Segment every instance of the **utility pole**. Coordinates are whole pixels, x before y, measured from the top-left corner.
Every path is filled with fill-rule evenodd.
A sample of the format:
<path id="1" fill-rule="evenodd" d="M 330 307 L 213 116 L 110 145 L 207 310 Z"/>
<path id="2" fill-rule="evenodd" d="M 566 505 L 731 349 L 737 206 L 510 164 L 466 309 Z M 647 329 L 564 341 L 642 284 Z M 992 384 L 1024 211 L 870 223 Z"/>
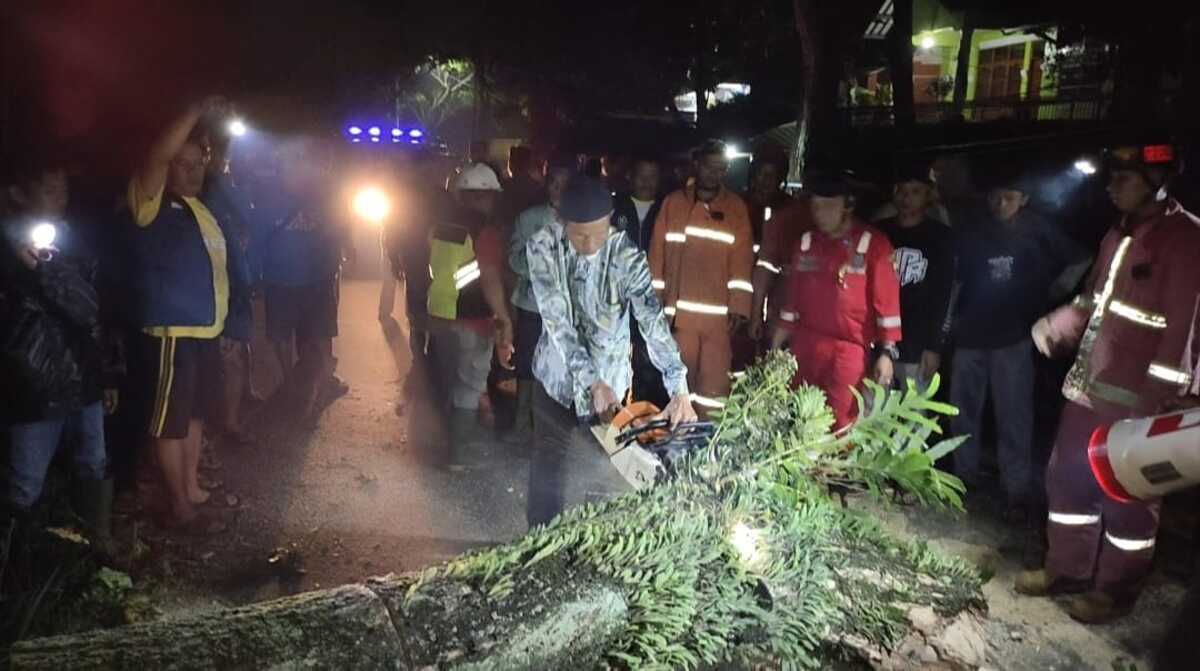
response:
<path id="1" fill-rule="evenodd" d="M 915 122 L 913 79 L 913 48 L 912 44 L 913 26 L 913 0 L 895 0 L 893 4 L 893 26 L 889 37 L 890 43 L 889 53 L 892 61 L 893 111 L 896 126 L 902 128 L 911 127 Z"/>
<path id="2" fill-rule="evenodd" d="M 958 53 L 954 86 L 953 101 L 954 119 L 962 119 L 965 106 L 969 74 L 969 68 L 972 51 L 973 36 L 976 18 L 969 9 L 964 12 L 961 40 Z"/>

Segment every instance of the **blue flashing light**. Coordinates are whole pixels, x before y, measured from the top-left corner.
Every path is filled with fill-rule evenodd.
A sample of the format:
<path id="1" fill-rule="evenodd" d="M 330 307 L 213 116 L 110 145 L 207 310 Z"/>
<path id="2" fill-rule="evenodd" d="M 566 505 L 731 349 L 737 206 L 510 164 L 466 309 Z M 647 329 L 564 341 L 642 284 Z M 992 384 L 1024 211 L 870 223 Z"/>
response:
<path id="1" fill-rule="evenodd" d="M 410 144 L 416 145 L 420 144 L 420 140 L 416 139 L 411 139 L 410 142 Z"/>
<path id="2" fill-rule="evenodd" d="M 402 129 L 397 128 L 393 128 L 391 131 L 391 135 L 394 137 L 400 137 L 403 133 Z"/>
<path id="3" fill-rule="evenodd" d="M 401 142 L 401 138 L 397 137 L 393 137 L 392 140 L 393 143 L 397 143 Z"/>
<path id="4" fill-rule="evenodd" d="M 361 142 L 361 138 L 356 137 L 351 139 L 352 143 L 359 143 Z"/>
<path id="5" fill-rule="evenodd" d="M 355 125 L 353 125 L 348 128 L 348 133 L 352 136 L 358 136 L 362 134 L 362 128 Z"/>
<path id="6" fill-rule="evenodd" d="M 423 137 L 424 133 L 419 129 L 412 129 L 408 131 L 409 137 L 414 139 Z"/>
<path id="7" fill-rule="evenodd" d="M 372 137 L 371 140 L 372 143 L 378 143 L 380 142 L 380 138 L 376 137 Z"/>
<path id="8" fill-rule="evenodd" d="M 377 137 L 381 135 L 381 129 L 377 126 L 373 126 L 369 128 L 368 132 L 372 137 Z"/>

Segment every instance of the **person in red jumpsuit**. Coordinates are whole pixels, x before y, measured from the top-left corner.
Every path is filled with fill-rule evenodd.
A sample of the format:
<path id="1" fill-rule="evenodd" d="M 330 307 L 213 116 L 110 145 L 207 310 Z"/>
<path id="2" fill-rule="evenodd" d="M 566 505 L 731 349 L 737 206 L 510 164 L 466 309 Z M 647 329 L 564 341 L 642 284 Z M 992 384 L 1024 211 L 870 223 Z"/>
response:
<path id="1" fill-rule="evenodd" d="M 892 262 L 893 248 L 884 233 L 862 222 L 854 214 L 854 200 L 846 174 L 817 175 L 807 180 L 813 227 L 801 234 L 794 248 L 789 285 L 773 337 L 773 347 L 780 348 L 787 340 L 799 365 L 794 384 L 808 384 L 823 389 L 839 429 L 854 421 L 858 407 L 851 389 L 862 383 L 873 357 L 872 379 L 885 387 L 891 386 L 901 329 L 899 282 Z"/>

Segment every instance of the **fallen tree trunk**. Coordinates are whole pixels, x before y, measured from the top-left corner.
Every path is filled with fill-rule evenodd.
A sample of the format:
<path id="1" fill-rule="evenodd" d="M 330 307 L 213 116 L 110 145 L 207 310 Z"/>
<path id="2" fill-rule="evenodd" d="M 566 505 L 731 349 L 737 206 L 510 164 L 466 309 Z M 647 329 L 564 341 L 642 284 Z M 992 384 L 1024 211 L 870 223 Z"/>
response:
<path id="1" fill-rule="evenodd" d="M 17 643 L 10 652 L 13 670 L 110 669 L 252 669 L 333 668 L 376 669 L 577 669 L 610 666 L 636 668 L 832 668 L 850 659 L 881 669 L 921 668 L 935 660 L 945 668 L 972 668 L 982 663 L 985 650 L 975 618 L 983 604 L 978 573 L 964 563 L 937 556 L 922 545 L 895 540 L 870 520 L 837 507 L 824 493 L 828 482 L 862 482 L 874 492 L 889 478 L 922 497 L 954 499 L 955 491 L 931 466 L 947 448 L 926 449 L 924 439 L 894 418 L 940 407 L 914 391 L 900 399 L 878 399 L 850 435 L 830 436 L 828 411 L 819 392 L 788 390 L 794 368 L 775 360 L 738 382 L 711 446 L 683 461 L 674 481 L 597 505 L 580 506 L 508 545 L 469 555 L 420 573 L 374 579 L 360 584 L 182 619 Z"/>
<path id="2" fill-rule="evenodd" d="M 579 659 L 599 660 L 613 637 L 626 625 L 627 611 L 621 592 L 605 582 L 565 572 L 552 576 L 543 571 L 502 601 L 492 602 L 464 583 L 446 582 L 428 586 L 417 599 L 406 598 L 419 575 L 391 577 L 191 617 L 18 643 L 11 651 L 10 669 L 57 671 L 64 669 L 205 670 L 287 668 L 408 669 L 449 667 L 503 669 L 576 669 Z"/>

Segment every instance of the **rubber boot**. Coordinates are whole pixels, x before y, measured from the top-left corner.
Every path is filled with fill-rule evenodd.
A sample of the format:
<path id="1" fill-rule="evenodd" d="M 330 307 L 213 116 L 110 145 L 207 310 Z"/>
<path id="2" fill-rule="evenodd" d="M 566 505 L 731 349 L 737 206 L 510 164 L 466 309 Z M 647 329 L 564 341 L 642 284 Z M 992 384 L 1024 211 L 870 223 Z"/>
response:
<path id="1" fill-rule="evenodd" d="M 115 556 L 115 546 L 111 529 L 111 524 L 114 490 L 112 478 L 102 480 L 80 480 L 76 485 L 77 490 L 75 504 L 76 512 L 84 522 L 85 533 L 94 551 L 102 563 L 111 563 Z"/>
<path id="2" fill-rule="evenodd" d="M 534 382 L 527 380 L 519 380 L 517 388 L 517 402 L 514 423 L 510 430 L 502 437 L 505 443 L 511 445 L 528 445 L 532 439 L 532 420 L 534 389 Z"/>

